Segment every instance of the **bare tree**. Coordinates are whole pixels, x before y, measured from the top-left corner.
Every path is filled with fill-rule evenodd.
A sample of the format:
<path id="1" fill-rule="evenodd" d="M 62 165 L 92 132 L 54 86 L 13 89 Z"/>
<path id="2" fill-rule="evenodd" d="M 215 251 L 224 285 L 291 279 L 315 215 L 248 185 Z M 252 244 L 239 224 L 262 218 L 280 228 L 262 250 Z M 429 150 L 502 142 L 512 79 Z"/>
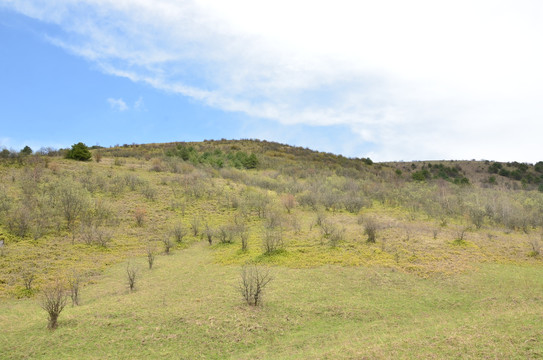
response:
<path id="1" fill-rule="evenodd" d="M 272 279 L 269 269 L 259 267 L 255 265 L 247 265 L 242 267 L 241 273 L 241 277 L 238 288 L 243 298 L 247 303 L 248 305 L 257 306 L 261 304 L 264 290 L 267 285 Z"/>
<path id="2" fill-rule="evenodd" d="M 42 290 L 41 306 L 49 315 L 48 329 L 54 329 L 58 327 L 57 321 L 60 314 L 64 308 L 67 302 L 67 295 L 61 283 L 57 280 L 54 284 L 51 284 Z"/>
<path id="3" fill-rule="evenodd" d="M 281 201 L 283 205 L 289 214 L 290 214 L 291 210 L 296 206 L 296 200 L 293 194 L 285 194 L 281 199 Z"/>

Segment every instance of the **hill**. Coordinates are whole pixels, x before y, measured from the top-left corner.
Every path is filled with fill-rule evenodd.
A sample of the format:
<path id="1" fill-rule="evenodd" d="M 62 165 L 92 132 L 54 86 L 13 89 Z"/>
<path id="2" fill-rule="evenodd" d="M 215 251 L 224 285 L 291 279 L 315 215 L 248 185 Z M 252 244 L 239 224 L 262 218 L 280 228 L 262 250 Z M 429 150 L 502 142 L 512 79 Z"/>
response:
<path id="1" fill-rule="evenodd" d="M 156 357 L 161 353 L 196 358 L 244 358 L 263 353 L 263 358 L 303 358 L 311 348 L 317 358 L 371 358 L 451 356 L 488 357 L 495 348 L 497 357 L 536 357 L 541 354 L 542 324 L 535 320 L 543 307 L 538 294 L 543 287 L 540 275 L 543 210 L 540 164 L 444 161 L 401 163 L 375 163 L 368 158 L 354 159 L 260 140 L 216 141 L 131 145 L 91 149 L 93 161 L 77 161 L 63 158 L 67 150 L 41 152 L 37 154 L 5 154 L 0 167 L 0 239 L 4 241 L 0 256 L 0 293 L 2 304 L 0 354 L 2 358 L 58 357 L 58 351 L 69 357 L 111 358 Z M 39 307 L 40 296 L 50 283 L 59 280 L 66 284 L 76 277 L 81 283 L 82 304 L 63 311 L 56 336 L 45 329 L 46 314 Z M 241 266 L 249 262 L 270 269 L 274 279 L 259 310 L 246 307 L 236 289 Z M 138 264 L 138 283 L 134 293 L 126 289 L 126 263 Z M 112 347 L 81 348 L 81 343 L 99 343 L 105 335 Z M 154 269 L 146 269 L 147 254 L 157 255 Z M 197 350 L 207 342 L 213 342 L 217 349 Z M 463 353 L 455 352 L 462 343 Z M 31 334 L 27 341 L 21 334 Z"/>

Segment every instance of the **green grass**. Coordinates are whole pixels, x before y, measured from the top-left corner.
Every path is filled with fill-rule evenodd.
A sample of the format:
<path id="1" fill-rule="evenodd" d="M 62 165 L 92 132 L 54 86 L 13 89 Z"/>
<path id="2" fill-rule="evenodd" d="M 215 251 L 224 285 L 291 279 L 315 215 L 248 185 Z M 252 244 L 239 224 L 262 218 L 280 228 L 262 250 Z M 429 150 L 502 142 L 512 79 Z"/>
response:
<path id="1" fill-rule="evenodd" d="M 44 358 L 119 359 L 142 358 L 231 359 L 380 358 L 500 358 L 521 359 L 543 357 L 543 278 L 538 267 L 509 265 L 482 265 L 475 273 L 428 279 L 388 269 L 326 265 L 314 268 L 295 269 L 283 267 L 272 267 L 273 280 L 267 290 L 263 306 L 256 308 L 245 305 L 236 290 L 240 267 L 215 264 L 211 248 L 201 243 L 168 256 L 158 256 L 153 270 L 148 270 L 143 258 L 134 260 L 140 268 L 136 291 L 130 293 L 126 285 L 124 264 L 112 267 L 93 283 L 82 288 L 82 306 L 67 306 L 59 318 L 59 328 L 53 332 L 46 329 L 47 318 L 36 299 L 4 300 L 0 305 L 0 359 Z"/>

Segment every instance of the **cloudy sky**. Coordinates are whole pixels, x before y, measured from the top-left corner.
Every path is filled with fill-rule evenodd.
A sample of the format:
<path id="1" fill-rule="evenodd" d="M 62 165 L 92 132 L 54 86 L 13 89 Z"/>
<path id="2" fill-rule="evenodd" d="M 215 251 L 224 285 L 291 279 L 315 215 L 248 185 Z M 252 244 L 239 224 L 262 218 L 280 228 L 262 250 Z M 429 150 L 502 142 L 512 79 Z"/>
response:
<path id="1" fill-rule="evenodd" d="M 543 1 L 457 0 L 306 1 L 302 0 L 199 0 L 0 0 L 0 147 L 19 149 L 27 144 L 36 149 L 42 146 L 65 147 L 80 141 L 93 145 L 243 138 L 258 138 L 356 157 L 370 157 L 375 160 L 480 159 L 533 162 L 543 160 Z"/>

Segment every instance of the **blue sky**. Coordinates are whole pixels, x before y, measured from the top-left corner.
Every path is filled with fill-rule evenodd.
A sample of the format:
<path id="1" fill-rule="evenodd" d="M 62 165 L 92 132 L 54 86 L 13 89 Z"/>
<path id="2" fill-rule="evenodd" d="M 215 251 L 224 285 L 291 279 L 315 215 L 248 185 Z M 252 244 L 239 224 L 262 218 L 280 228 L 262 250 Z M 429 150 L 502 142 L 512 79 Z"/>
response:
<path id="1" fill-rule="evenodd" d="M 35 150 L 43 146 L 66 147 L 80 140 L 90 145 L 248 138 L 258 138 L 373 160 L 476 159 L 512 160 L 533 162 L 541 160 L 540 135 L 543 129 L 543 53 L 539 44 L 543 28 L 543 7 L 535 1 L 458 1 L 452 2 L 412 1 L 408 6 L 401 1 L 357 2 L 342 0 L 333 3 L 314 1 L 243 1 L 103 0 L 67 1 L 0 0 L 0 147 L 19 149 L 28 144 Z"/>

